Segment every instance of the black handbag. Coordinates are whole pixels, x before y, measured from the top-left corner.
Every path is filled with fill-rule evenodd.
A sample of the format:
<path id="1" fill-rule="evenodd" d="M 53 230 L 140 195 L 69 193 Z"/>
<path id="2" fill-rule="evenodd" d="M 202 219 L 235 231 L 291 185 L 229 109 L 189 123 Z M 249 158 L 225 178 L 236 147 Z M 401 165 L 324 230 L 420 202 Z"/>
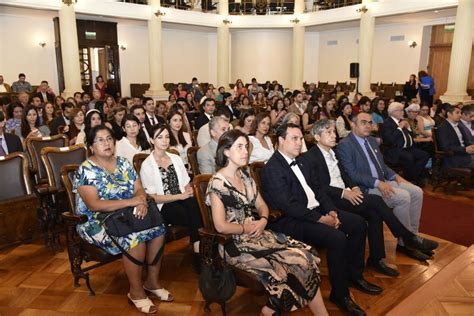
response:
<path id="1" fill-rule="evenodd" d="M 119 248 L 123 255 L 124 255 L 137 265 L 145 265 L 145 263 L 136 259 L 132 256 L 118 243 L 117 238 L 156 227 L 161 226 L 164 222 L 161 214 L 155 202 L 151 199 L 147 201 L 148 203 L 148 211 L 146 216 L 142 219 L 138 219 L 133 213 L 135 207 L 126 207 L 113 212 L 105 212 L 97 214 L 97 218 L 104 228 L 106 233 L 117 248 Z M 162 246 L 151 264 L 156 264 L 161 256 L 165 246 Z"/>
<path id="2" fill-rule="evenodd" d="M 220 260 L 216 260 L 216 256 L 218 244 L 213 238 L 210 242 L 209 252 L 206 256 L 206 260 L 204 260 L 199 278 L 199 288 L 206 303 L 204 308 L 206 312 L 210 311 L 209 307 L 210 303 L 214 302 L 220 304 L 223 311 L 225 310 L 225 304 L 234 294 L 236 290 L 236 282 L 234 273 L 231 267 L 225 262 L 225 250 L 224 253 L 224 258 Z"/>

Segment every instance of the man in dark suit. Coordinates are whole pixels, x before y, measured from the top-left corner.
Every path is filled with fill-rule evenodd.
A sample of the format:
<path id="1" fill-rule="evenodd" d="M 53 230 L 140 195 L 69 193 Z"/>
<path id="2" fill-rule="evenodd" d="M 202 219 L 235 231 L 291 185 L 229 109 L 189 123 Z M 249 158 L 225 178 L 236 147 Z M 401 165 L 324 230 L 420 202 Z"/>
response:
<path id="1" fill-rule="evenodd" d="M 195 123 L 194 125 L 196 130 L 198 130 L 204 125 L 208 123 L 213 116 L 216 107 L 215 104 L 215 100 L 211 98 L 206 98 L 202 107 L 203 108 L 203 112 L 195 119 Z"/>
<path id="2" fill-rule="evenodd" d="M 316 141 L 317 145 L 312 148 L 298 159 L 309 167 L 314 174 L 313 177 L 330 197 L 337 208 L 358 214 L 365 218 L 368 224 L 368 237 L 370 253 L 367 262 L 368 266 L 381 273 L 391 276 L 400 275 L 397 271 L 387 266 L 384 261 L 385 255 L 383 229 L 383 222 L 385 222 L 395 237 L 401 237 L 409 250 L 416 256 L 425 260 L 429 257 L 419 250 L 429 251 L 425 244 L 404 226 L 393 213 L 380 196 L 372 194 L 363 193 L 360 189 L 350 178 L 339 164 L 332 148 L 336 147 L 336 134 L 334 121 L 323 119 L 315 123 L 312 129 L 312 133 Z"/>
<path id="3" fill-rule="evenodd" d="M 155 111 L 156 107 L 155 102 L 152 98 L 148 97 L 143 99 L 143 107 L 145 111 L 145 119 L 144 124 L 148 132 L 152 131 L 152 127 L 158 124 L 163 124 L 167 122 L 163 118 L 156 115 L 155 116 Z"/>
<path id="4" fill-rule="evenodd" d="M 6 119 L 5 114 L 0 110 L 0 156 L 4 156 L 16 152 L 23 152 L 23 149 L 20 138 L 16 135 L 5 133 L 5 129 Z"/>
<path id="5" fill-rule="evenodd" d="M 461 111 L 457 106 L 452 106 L 447 109 L 447 118 L 439 127 L 436 131 L 439 145 L 441 150 L 454 153 L 453 155 L 449 155 L 443 158 L 443 162 L 446 167 L 465 167 L 474 169 L 474 144 L 471 139 L 467 128 L 460 122 L 461 116 Z"/>
<path id="6" fill-rule="evenodd" d="M 49 87 L 49 83 L 47 81 L 43 80 L 39 88 L 39 92 L 38 92 L 33 96 L 36 96 L 40 98 L 41 99 L 41 103 L 50 102 L 54 102 L 54 98 L 55 96 L 51 91 Z"/>
<path id="7" fill-rule="evenodd" d="M 69 102 L 65 102 L 61 104 L 62 115 L 60 115 L 53 119 L 53 120 L 50 127 L 51 135 L 57 135 L 58 133 L 58 128 L 61 126 L 69 126 L 70 124 L 70 115 L 71 111 L 74 107 L 74 104 Z"/>
<path id="8" fill-rule="evenodd" d="M 423 197 L 423 190 L 409 182 L 397 174 L 385 164 L 376 140 L 370 136 L 372 125 L 372 117 L 370 113 L 360 112 L 352 118 L 352 132 L 346 137 L 340 141 L 336 149 L 337 157 L 344 170 L 353 182 L 360 187 L 362 192 L 381 196 L 387 205 L 392 208 L 395 215 L 404 226 L 414 234 L 418 233 Z M 414 253 L 402 238 L 398 238 L 398 250 L 418 260 L 425 260 L 432 254 L 431 250 L 435 249 L 438 245 L 436 242 L 416 236 L 418 243 L 423 244 L 423 248 L 428 250 L 422 251 L 428 256 L 418 256 L 418 253 Z"/>
<path id="9" fill-rule="evenodd" d="M 290 123 L 281 125 L 276 132 L 278 148 L 261 171 L 262 194 L 270 208 L 281 210 L 284 215 L 276 222 L 269 224 L 269 228 L 275 231 L 284 233 L 296 239 L 312 245 L 318 245 L 327 248 L 327 256 L 330 280 L 332 285 L 330 299 L 349 315 L 365 315 L 364 311 L 352 300 L 348 288 L 349 284 L 368 294 L 378 294 L 382 292 L 382 288 L 368 282 L 363 278 L 366 226 L 363 218 L 355 214 L 337 210 L 328 196 L 319 188 L 311 177 L 310 167 L 294 160 L 301 153 L 303 135 L 298 125 Z"/>
<path id="10" fill-rule="evenodd" d="M 140 105 L 133 105 L 130 109 L 130 113 L 134 115 L 139 120 L 140 124 L 140 129 L 142 130 L 146 137 L 147 141 L 151 143 L 152 141 L 152 130 L 150 125 L 147 129 L 147 127 L 145 123 L 146 121 L 146 113 L 144 108 Z"/>
<path id="11" fill-rule="evenodd" d="M 381 129 L 381 134 L 384 146 L 386 146 L 384 154 L 385 160 L 391 163 L 401 163 L 406 171 L 406 179 L 416 184 L 421 184 L 421 174 L 430 157 L 428 153 L 418 148 L 414 147 L 413 134 L 409 129 L 409 123 L 405 120 L 403 120 L 404 108 L 403 104 L 396 102 L 392 102 L 389 107 L 388 110 L 389 117 L 383 122 Z"/>

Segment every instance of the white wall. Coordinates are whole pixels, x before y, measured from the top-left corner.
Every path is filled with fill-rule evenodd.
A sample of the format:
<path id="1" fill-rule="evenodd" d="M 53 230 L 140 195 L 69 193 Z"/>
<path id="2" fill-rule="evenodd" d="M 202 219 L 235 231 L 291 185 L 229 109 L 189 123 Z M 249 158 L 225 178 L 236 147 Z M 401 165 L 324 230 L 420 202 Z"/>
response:
<path id="1" fill-rule="evenodd" d="M 19 11 L 4 7 L 3 6 L 0 15 L 0 74 L 4 75 L 5 82 L 10 84 L 18 79 L 18 74 L 22 72 L 26 74 L 26 80 L 33 85 L 39 85 L 42 80 L 47 80 L 55 92 L 58 93 L 57 69 L 54 45 L 54 28 L 53 21 L 54 13 L 46 11 L 24 10 Z M 47 42 L 44 48 L 38 45 L 39 42 Z"/>
<path id="2" fill-rule="evenodd" d="M 247 29 L 245 30 L 231 30 L 231 58 L 231 82 L 235 82 L 238 78 L 242 79 L 244 83 L 250 83 L 252 77 L 255 77 L 259 82 L 263 82 L 276 79 L 286 87 L 290 85 L 291 81 L 292 31 L 291 29 Z"/>
<path id="3" fill-rule="evenodd" d="M 305 32 L 305 51 L 304 58 L 305 62 L 304 69 L 304 78 L 303 80 L 309 83 L 313 82 L 317 83 L 319 76 L 318 72 L 319 68 L 319 58 L 320 34 L 317 32 Z"/>

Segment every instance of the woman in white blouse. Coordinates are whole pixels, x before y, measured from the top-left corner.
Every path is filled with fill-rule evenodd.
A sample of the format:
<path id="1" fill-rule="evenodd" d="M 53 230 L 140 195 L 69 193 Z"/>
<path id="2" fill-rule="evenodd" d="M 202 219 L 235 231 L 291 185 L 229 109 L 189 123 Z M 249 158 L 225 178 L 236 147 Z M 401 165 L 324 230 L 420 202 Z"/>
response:
<path id="1" fill-rule="evenodd" d="M 348 136 L 351 131 L 351 124 L 350 126 L 352 111 L 352 104 L 349 102 L 345 102 L 342 106 L 342 111 L 341 115 L 337 118 L 336 123 L 335 122 L 336 126 L 337 135 L 341 138 Z"/>
<path id="2" fill-rule="evenodd" d="M 181 225 L 189 228 L 191 243 L 194 251 L 193 262 L 194 269 L 199 273 L 200 267 L 199 244 L 199 238 L 198 230 L 202 225 L 199 207 L 196 200 L 193 195 L 193 190 L 190 184 L 190 178 L 181 158 L 177 155 L 166 152 L 170 144 L 170 136 L 171 132 L 168 126 L 163 124 L 158 124 L 153 127 L 151 133 L 153 139 L 154 149 L 152 153 L 142 164 L 140 174 L 141 180 L 146 193 L 152 197 L 156 203 L 166 223 L 173 225 Z"/>
<path id="3" fill-rule="evenodd" d="M 270 117 L 267 112 L 262 112 L 257 114 L 254 121 L 253 120 L 252 128 L 254 132 L 252 136 L 249 136 L 249 139 L 252 144 L 252 148 L 250 156 L 249 163 L 253 163 L 255 161 L 262 161 L 266 162 L 270 158 L 274 152 L 273 144 L 268 134 L 270 130 L 271 121 Z"/>
<path id="4" fill-rule="evenodd" d="M 123 118 L 122 123 L 122 128 L 124 132 L 124 137 L 116 143 L 115 156 L 123 157 L 128 159 L 133 166 L 133 158 L 136 154 L 141 153 L 150 153 L 150 149 L 151 147 L 143 131 L 140 127 L 140 123 L 137 117 L 131 114 L 128 114 Z"/>
<path id="5" fill-rule="evenodd" d="M 176 149 L 179 153 L 182 160 L 185 165 L 188 165 L 187 151 L 192 145 L 190 134 L 184 131 L 183 116 L 180 112 L 176 111 L 171 111 L 168 116 L 168 123 L 171 131 L 170 138 L 170 148 Z"/>

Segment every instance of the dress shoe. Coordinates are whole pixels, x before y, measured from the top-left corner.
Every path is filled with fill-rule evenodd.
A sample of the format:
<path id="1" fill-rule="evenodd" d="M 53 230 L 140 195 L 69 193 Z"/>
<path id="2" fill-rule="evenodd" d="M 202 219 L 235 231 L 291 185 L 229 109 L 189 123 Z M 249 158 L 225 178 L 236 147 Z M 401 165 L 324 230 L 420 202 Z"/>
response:
<path id="1" fill-rule="evenodd" d="M 394 277 L 399 276 L 399 272 L 396 270 L 386 265 L 386 264 L 383 258 L 377 261 L 368 259 L 370 260 L 367 260 L 367 266 L 380 273 L 389 276 Z"/>
<path id="2" fill-rule="evenodd" d="M 359 279 L 350 281 L 349 284 L 350 287 L 353 287 L 365 293 L 372 295 L 378 295 L 382 293 L 383 289 L 380 287 L 374 284 L 369 283 L 369 282 L 362 278 Z"/>
<path id="3" fill-rule="evenodd" d="M 431 258 L 431 256 L 429 256 L 422 252 L 416 249 L 399 245 L 397 245 L 396 250 L 401 252 L 408 256 L 409 257 L 423 262 Z"/>
<path id="4" fill-rule="evenodd" d="M 364 310 L 360 307 L 357 304 L 350 296 L 348 296 L 341 298 L 335 298 L 331 293 L 329 297 L 330 301 L 332 302 L 347 315 L 354 316 L 365 316 L 366 314 Z"/>
<path id="5" fill-rule="evenodd" d="M 404 238 L 403 240 L 406 246 L 410 248 L 414 248 L 419 250 L 423 252 L 426 251 L 430 251 L 436 249 L 439 245 L 438 243 L 429 239 L 424 238 L 415 235 L 410 238 Z"/>

